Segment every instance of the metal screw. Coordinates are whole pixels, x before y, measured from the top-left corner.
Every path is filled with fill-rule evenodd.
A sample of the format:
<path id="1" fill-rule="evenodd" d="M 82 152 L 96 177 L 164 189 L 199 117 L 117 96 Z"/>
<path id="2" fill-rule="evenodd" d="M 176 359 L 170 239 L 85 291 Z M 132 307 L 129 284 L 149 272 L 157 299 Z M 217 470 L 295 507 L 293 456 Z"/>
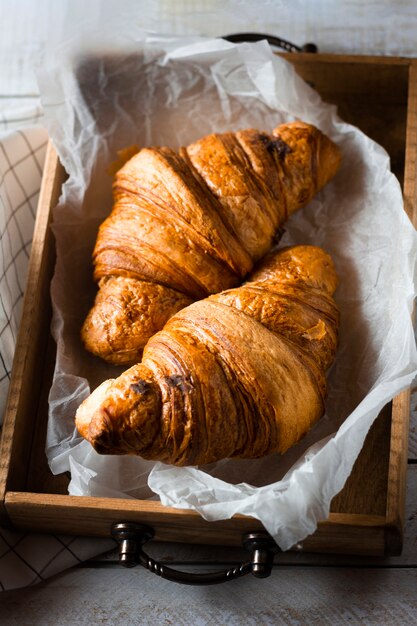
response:
<path id="1" fill-rule="evenodd" d="M 138 562 L 137 558 L 138 548 L 153 537 L 153 530 L 144 525 L 131 522 L 127 522 L 125 523 L 116 523 L 112 525 L 111 534 L 119 544 L 119 563 L 125 567 L 130 568 L 136 566 Z"/>
<path id="2" fill-rule="evenodd" d="M 243 537 L 243 544 L 245 548 L 251 552 L 251 556 L 252 574 L 259 578 L 267 578 L 271 573 L 275 554 L 279 552 L 279 548 L 275 542 L 269 534 L 265 532 L 256 532 L 254 533 L 249 533 Z"/>

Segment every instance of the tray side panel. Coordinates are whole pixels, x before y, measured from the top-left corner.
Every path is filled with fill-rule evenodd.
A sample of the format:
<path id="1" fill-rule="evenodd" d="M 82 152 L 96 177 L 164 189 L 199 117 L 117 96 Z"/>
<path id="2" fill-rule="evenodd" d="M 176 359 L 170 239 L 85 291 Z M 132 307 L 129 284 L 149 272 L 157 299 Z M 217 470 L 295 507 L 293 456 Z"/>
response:
<path id="1" fill-rule="evenodd" d="M 410 390 L 406 390 L 393 399 L 393 408 L 389 470 L 388 480 L 386 517 L 389 530 L 387 534 L 387 552 L 391 554 L 400 554 L 402 547 L 405 518 L 406 482 L 410 410 Z M 417 119 L 416 115 L 417 107 L 417 60 L 412 60 L 409 69 L 408 108 L 404 180 L 404 208 L 413 225 L 417 228 Z M 415 310 L 412 317 L 415 319 Z"/>
<path id="2" fill-rule="evenodd" d="M 417 109 L 417 60 L 412 60 L 409 69 L 409 77 L 408 82 L 409 86 L 408 93 L 406 145 L 405 152 L 404 191 L 404 201 L 406 213 L 416 228 L 417 226 L 417 182 L 416 178 L 417 168 L 417 117 L 416 113 Z"/>
<path id="3" fill-rule="evenodd" d="M 18 336 L 0 446 L 0 516 L 5 516 L 5 510 L 3 505 L 6 491 L 10 489 L 23 489 L 25 485 L 33 434 L 36 423 L 36 416 L 43 371 L 43 365 L 49 330 L 50 309 L 49 300 L 50 267 L 52 267 L 54 254 L 52 238 L 46 238 L 50 220 L 50 207 L 58 201 L 65 173 L 62 169 L 57 167 L 57 155 L 49 144 L 46 157 L 44 174 L 41 188 L 36 219 L 21 321 Z"/>
<path id="4" fill-rule="evenodd" d="M 231 519 L 214 522 L 205 521 L 197 512 L 164 507 L 160 502 L 116 499 L 19 493 L 8 492 L 6 502 L 11 518 L 22 529 L 72 534 L 75 525 L 78 533 L 83 535 L 109 537 L 112 523 L 132 521 L 149 525 L 155 530 L 155 541 L 162 541 L 217 545 L 241 545 L 242 534 L 264 529 L 259 521 L 238 514 Z M 328 520 L 320 523 L 317 531 L 294 548 L 299 551 L 337 553 L 382 556 L 385 549 L 385 518 L 381 516 L 331 514 Z"/>
<path id="5" fill-rule="evenodd" d="M 392 406 L 390 402 L 385 406 L 372 426 L 366 438 L 365 443 L 354 465 L 351 473 L 341 492 L 332 499 L 331 506 L 331 512 L 373 515 L 380 515 L 385 516 L 387 503 L 387 484 L 389 472 L 390 446 L 390 440 L 392 413 Z"/>

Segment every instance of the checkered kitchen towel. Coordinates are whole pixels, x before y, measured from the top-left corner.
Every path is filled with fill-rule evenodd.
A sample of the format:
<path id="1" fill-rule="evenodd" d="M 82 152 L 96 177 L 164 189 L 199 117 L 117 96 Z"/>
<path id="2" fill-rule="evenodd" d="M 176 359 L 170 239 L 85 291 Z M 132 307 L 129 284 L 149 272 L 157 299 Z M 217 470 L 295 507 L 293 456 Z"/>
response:
<path id="1" fill-rule="evenodd" d="M 46 132 L 38 123 L 42 114 L 39 106 L 28 110 L 13 111 L 12 115 L 3 114 L 0 118 L 0 425 L 3 417 L 22 305 L 34 223 L 47 142 Z M 0 527 L 0 590 L 8 590 L 37 583 L 50 576 L 113 548 L 115 544 L 112 540 L 62 536 L 21 533 Z"/>

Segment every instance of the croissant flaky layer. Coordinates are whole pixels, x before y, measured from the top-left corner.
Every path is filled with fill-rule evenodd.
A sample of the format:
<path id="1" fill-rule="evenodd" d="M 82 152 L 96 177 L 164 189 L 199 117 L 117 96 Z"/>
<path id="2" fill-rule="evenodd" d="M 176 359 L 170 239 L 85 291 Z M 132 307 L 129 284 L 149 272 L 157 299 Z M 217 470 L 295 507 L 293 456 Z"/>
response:
<path id="1" fill-rule="evenodd" d="M 336 145 L 315 127 L 300 121 L 279 126 L 270 134 L 251 129 L 207 136 L 177 152 L 165 147 L 141 149 L 117 172 L 114 183 L 114 208 L 100 227 L 94 252 L 95 277 L 106 294 L 99 293 L 82 329 L 82 339 L 88 350 L 112 362 L 128 364 L 137 361 L 147 340 L 184 304 L 238 285 L 272 246 L 277 232 L 289 215 L 304 205 L 335 175 L 340 163 L 340 154 Z M 133 322 L 136 327 L 126 350 L 120 337 L 120 329 Z M 127 305 L 131 297 L 136 303 L 134 307 Z M 108 277 L 118 277 L 119 281 L 108 282 Z"/>
<path id="2" fill-rule="evenodd" d="M 94 352 L 103 358 L 115 364 L 137 363 L 141 359 L 143 347 L 148 339 L 163 327 L 168 320 L 176 312 L 192 303 L 192 299 L 186 295 L 163 285 L 141 281 L 126 276 L 110 276 L 101 280 L 100 287 L 96 297 L 94 308 L 84 322 L 82 334 L 88 338 L 88 344 L 94 346 Z"/>
<path id="3" fill-rule="evenodd" d="M 229 457 L 256 458 L 275 452 L 282 453 L 299 441 L 323 414 L 326 391 L 325 373 L 336 353 L 339 313 L 332 296 L 338 282 L 331 258 L 322 250 L 314 246 L 295 246 L 271 253 L 246 284 L 194 303 L 178 312 L 146 345 L 141 363 L 133 366 L 116 379 L 105 381 L 79 407 L 76 417 L 77 428 L 98 452 L 108 454 L 132 454 L 177 465 L 202 465 Z"/>

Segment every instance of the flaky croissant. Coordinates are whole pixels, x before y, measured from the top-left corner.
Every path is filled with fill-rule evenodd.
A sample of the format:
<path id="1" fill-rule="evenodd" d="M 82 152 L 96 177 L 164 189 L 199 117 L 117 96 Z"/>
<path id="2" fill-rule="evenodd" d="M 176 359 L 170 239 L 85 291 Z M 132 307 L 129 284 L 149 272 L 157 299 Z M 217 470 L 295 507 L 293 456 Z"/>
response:
<path id="1" fill-rule="evenodd" d="M 144 344 L 176 312 L 196 300 L 238 285 L 272 246 L 277 232 L 289 215 L 306 204 L 334 175 L 339 167 L 340 155 L 337 146 L 315 127 L 301 122 L 280 125 L 270 135 L 252 129 L 231 133 L 209 135 L 177 152 L 167 147 L 142 149 L 117 172 L 114 183 L 114 209 L 100 227 L 94 251 L 95 278 L 100 284 L 95 304 L 85 320 L 81 334 L 85 347 L 96 355 L 116 364 L 130 364 L 139 361 Z"/>
<path id="2" fill-rule="evenodd" d="M 298 442 L 323 414 L 326 391 L 326 371 L 333 361 L 337 345 L 339 314 L 332 296 L 338 282 L 332 260 L 322 249 L 314 246 L 294 246 L 269 254 L 246 284 L 194 303 L 176 314 L 146 345 L 141 363 L 133 366 L 116 379 L 104 381 L 80 406 L 76 415 L 76 428 L 100 454 L 131 454 L 176 465 L 202 465 L 228 457 L 256 458 L 275 452 L 282 453 Z"/>

